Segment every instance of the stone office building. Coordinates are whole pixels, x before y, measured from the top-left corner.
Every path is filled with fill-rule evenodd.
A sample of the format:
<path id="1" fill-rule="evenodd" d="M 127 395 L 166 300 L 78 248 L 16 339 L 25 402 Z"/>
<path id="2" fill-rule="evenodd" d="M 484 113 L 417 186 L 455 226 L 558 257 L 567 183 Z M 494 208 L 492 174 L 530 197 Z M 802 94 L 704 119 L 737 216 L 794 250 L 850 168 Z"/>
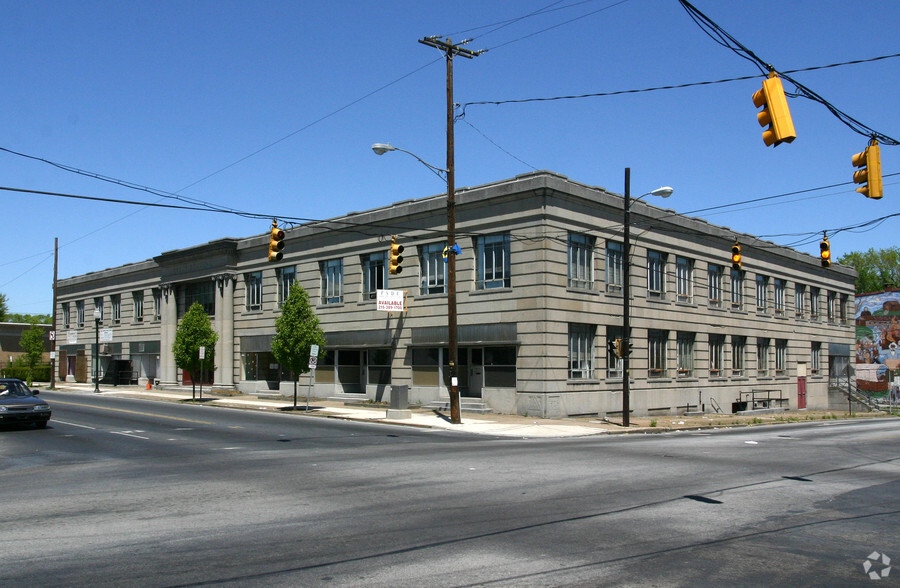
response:
<path id="1" fill-rule="evenodd" d="M 59 281 L 57 322 L 60 333 L 60 378 L 84 379 L 93 354 L 95 307 L 108 339 L 100 344 L 100 370 L 130 361 L 131 379 L 171 387 L 186 384 L 188 376 L 176 368 L 171 351 L 178 320 L 194 301 L 204 305 L 219 336 L 213 386 L 258 394 L 292 391 L 293 385 L 272 356 L 270 345 L 282 304 L 294 283 L 306 288 L 327 337 L 327 354 L 316 370 L 313 396 L 388 399 L 392 385 L 408 385 L 410 402 L 426 404 L 448 398 L 447 330 L 446 195 L 439 194 L 289 229 L 282 262 L 267 261 L 268 235 L 215 241 L 162 254 L 151 259 Z M 461 395 L 498 412 L 550 417 L 582 414 L 621 415 L 623 377 L 621 361 L 608 351 L 608 342 L 622 337 L 623 197 L 543 171 L 456 192 L 457 241 L 463 249 L 456 259 L 459 359 L 458 376 Z M 720 407 L 725 413 L 760 389 L 789 407 L 827 408 L 829 366 L 847 359 L 854 336 L 852 315 L 855 271 L 838 265 L 823 269 L 818 258 L 640 201 L 632 203 L 631 309 L 632 339 L 630 405 L 634 415 L 667 414 Z M 406 292 L 406 312 L 392 313 L 376 310 L 376 291 L 382 288 Z M 405 247 L 402 274 L 392 275 L 387 271 L 391 234 Z M 743 267 L 733 271 L 730 256 L 735 240 L 742 244 Z"/>

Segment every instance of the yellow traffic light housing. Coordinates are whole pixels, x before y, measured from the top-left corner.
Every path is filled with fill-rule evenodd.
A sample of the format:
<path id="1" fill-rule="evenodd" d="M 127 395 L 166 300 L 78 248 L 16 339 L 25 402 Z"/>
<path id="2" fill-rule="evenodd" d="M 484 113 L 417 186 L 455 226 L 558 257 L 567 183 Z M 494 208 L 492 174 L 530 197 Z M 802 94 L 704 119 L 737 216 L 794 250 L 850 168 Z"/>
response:
<path id="1" fill-rule="evenodd" d="M 852 158 L 852 162 L 853 166 L 862 168 L 854 172 L 853 182 L 864 184 L 855 190 L 868 198 L 879 199 L 883 197 L 883 189 L 880 160 L 880 148 L 877 140 L 872 139 L 868 147 L 863 152 L 855 154 Z"/>
<path id="2" fill-rule="evenodd" d="M 824 238 L 820 243 L 820 251 L 821 265 L 826 268 L 831 266 L 831 259 L 830 244 L 827 238 Z"/>
<path id="3" fill-rule="evenodd" d="M 273 262 L 281 261 L 283 257 L 282 251 L 284 247 L 284 241 L 285 235 L 284 231 L 278 228 L 277 221 L 273 220 L 270 234 L 268 256 L 268 261 Z"/>
<path id="4" fill-rule="evenodd" d="M 393 235 L 391 239 L 389 266 L 389 274 L 396 275 L 402 273 L 402 269 L 401 265 L 403 258 L 401 254 L 404 250 L 403 246 L 396 243 L 396 235 Z"/>
<path id="5" fill-rule="evenodd" d="M 783 142 L 790 143 L 796 138 L 794 127 L 781 81 L 773 71 L 762 83 L 762 88 L 753 94 L 753 101 L 756 107 L 764 109 L 757 114 L 759 125 L 767 128 L 762 134 L 764 142 L 766 146 L 778 145 Z"/>
<path id="6" fill-rule="evenodd" d="M 624 358 L 627 352 L 626 347 L 625 348 L 626 343 L 624 339 L 615 339 L 616 347 L 616 358 Z"/>
<path id="7" fill-rule="evenodd" d="M 732 268 L 735 270 L 742 270 L 742 262 L 741 245 L 736 241 L 732 247 L 732 253 L 731 257 L 732 261 Z"/>

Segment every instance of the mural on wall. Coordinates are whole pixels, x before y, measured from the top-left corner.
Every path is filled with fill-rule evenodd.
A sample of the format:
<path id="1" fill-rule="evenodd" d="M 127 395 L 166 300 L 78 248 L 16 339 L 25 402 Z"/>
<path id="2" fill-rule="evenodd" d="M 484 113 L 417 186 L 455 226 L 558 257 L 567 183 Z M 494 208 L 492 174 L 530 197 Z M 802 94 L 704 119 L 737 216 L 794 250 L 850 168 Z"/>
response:
<path id="1" fill-rule="evenodd" d="M 856 296 L 856 375 L 858 389 L 873 397 L 900 402 L 900 290 L 892 290 L 883 292 Z"/>

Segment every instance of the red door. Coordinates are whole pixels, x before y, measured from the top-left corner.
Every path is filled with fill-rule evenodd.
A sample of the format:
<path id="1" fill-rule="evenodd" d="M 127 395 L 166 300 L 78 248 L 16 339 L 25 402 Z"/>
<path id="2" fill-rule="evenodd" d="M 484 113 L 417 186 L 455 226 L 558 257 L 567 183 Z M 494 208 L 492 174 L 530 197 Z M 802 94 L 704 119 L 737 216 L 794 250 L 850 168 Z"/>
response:
<path id="1" fill-rule="evenodd" d="M 807 405 L 806 376 L 802 376 L 798 378 L 798 409 L 805 409 Z"/>

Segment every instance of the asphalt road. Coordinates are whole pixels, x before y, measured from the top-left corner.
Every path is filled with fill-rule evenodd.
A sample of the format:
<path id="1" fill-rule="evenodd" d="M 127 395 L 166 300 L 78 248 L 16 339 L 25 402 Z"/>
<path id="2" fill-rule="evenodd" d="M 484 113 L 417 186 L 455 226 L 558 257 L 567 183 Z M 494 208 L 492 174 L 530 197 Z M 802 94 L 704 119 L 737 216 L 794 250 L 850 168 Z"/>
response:
<path id="1" fill-rule="evenodd" d="M 881 554 L 900 559 L 900 420 L 830 421 L 710 432 L 530 440 L 473 436 L 451 432 L 72 393 L 41 393 L 54 407 L 48 429 L 0 429 L 0 586 L 426 586 L 819 586 L 900 585 L 900 569 L 887 572 Z M 873 584 L 866 572 L 888 575 Z"/>

